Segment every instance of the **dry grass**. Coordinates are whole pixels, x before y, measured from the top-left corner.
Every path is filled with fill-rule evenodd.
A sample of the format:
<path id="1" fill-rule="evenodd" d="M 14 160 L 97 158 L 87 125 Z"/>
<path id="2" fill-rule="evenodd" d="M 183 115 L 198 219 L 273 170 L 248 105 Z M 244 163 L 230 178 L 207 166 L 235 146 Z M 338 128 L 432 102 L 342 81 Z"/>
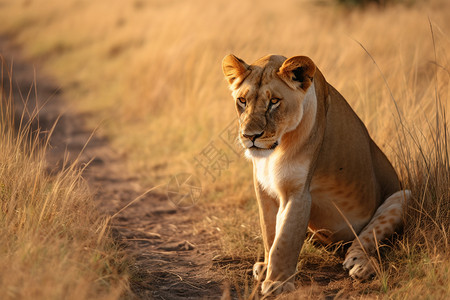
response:
<path id="1" fill-rule="evenodd" d="M 96 212 L 91 196 L 74 163 L 52 177 L 46 173 L 45 156 L 46 141 L 39 140 L 40 133 L 32 131 L 30 124 L 33 119 L 26 123 L 13 118 L 14 112 L 11 94 L 4 95 L 7 89 L 0 88 L 1 99 L 0 104 L 0 284 L 0 299 L 118 299 L 127 289 L 128 280 L 127 267 L 123 254 L 111 238 L 107 224 L 108 220 L 99 216 Z M 9 76 L 6 68 L 2 66 L 2 75 Z"/>
<path id="2" fill-rule="evenodd" d="M 9 1 L 0 9 L 1 31 L 23 46 L 26 54 L 41 61 L 49 73 L 59 78 L 67 97 L 77 103 L 78 110 L 93 114 L 92 124 L 104 123 L 103 129 L 118 150 L 126 156 L 131 169 L 150 185 L 167 182 L 171 176 L 179 172 L 197 172 L 202 182 L 204 193 L 200 205 L 215 206 L 215 217 L 205 221 L 205 226 L 218 228 L 223 234 L 224 255 L 240 257 L 245 261 L 256 258 L 260 243 L 251 182 L 251 168 L 248 162 L 234 155 L 218 136 L 235 116 L 231 99 L 221 72 L 221 60 L 227 53 L 233 53 L 250 62 L 271 52 L 288 56 L 301 54 L 310 56 L 317 64 L 329 82 L 341 92 L 366 124 L 372 136 L 395 165 L 407 187 L 413 190 L 414 199 L 406 217 L 406 234 L 387 251 L 379 291 L 392 298 L 423 297 L 425 288 L 432 299 L 449 293 L 448 237 L 449 219 L 449 134 L 447 129 L 449 89 L 450 3 L 446 0 L 416 1 L 413 6 L 395 5 L 382 9 L 348 10 L 326 1 L 320 5 L 313 1 L 285 1 L 275 4 L 271 1 L 167 1 L 70 1 Z M 214 181 L 195 166 L 194 160 L 211 140 L 233 161 Z M 377 66 L 355 40 L 361 43 L 375 59 Z M 428 17 L 434 27 L 432 36 Z"/>

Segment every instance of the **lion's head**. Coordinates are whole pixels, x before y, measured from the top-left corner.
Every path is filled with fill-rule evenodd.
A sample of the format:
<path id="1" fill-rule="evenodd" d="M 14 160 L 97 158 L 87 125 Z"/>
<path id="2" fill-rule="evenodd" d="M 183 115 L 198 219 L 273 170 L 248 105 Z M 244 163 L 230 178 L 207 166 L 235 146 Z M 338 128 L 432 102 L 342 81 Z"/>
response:
<path id="1" fill-rule="evenodd" d="M 296 129 L 303 117 L 303 102 L 312 84 L 316 69 L 315 65 L 310 58 L 303 56 L 297 56 L 287 59 L 282 56 L 272 55 L 266 56 L 249 65 L 242 60 L 233 55 L 228 55 L 223 60 L 223 72 L 230 86 L 239 118 L 239 137 L 247 156 L 254 157 L 268 156 L 281 142 L 285 134 Z"/>

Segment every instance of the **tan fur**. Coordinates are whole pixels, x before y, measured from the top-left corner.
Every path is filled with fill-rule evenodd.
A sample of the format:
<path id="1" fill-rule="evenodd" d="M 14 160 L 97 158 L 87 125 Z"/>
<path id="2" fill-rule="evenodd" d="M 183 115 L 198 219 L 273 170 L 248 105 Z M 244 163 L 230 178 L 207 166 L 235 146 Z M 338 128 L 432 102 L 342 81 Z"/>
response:
<path id="1" fill-rule="evenodd" d="M 325 79 L 309 57 L 298 56 L 287 59 L 282 56 L 266 56 L 250 65 L 230 54 L 223 61 L 223 69 L 235 99 L 240 125 L 240 140 L 246 151 L 246 155 L 253 161 L 255 190 L 259 206 L 260 220 L 265 251 L 265 262 L 255 264 L 254 275 L 259 280 L 265 279 L 262 285 L 262 293 L 289 291 L 293 289 L 293 280 L 299 255 L 308 225 L 319 240 L 325 243 L 344 241 L 353 241 L 347 253 L 344 267 L 349 269 L 352 277 L 367 278 L 375 272 L 365 252 L 372 253 L 375 248 L 374 233 L 378 241 L 392 234 L 401 222 L 401 216 L 405 200 L 409 197 L 409 191 L 401 191 L 399 180 L 391 164 L 370 137 L 364 125 L 345 100 Z M 360 239 L 356 239 L 346 220 L 350 223 Z"/>

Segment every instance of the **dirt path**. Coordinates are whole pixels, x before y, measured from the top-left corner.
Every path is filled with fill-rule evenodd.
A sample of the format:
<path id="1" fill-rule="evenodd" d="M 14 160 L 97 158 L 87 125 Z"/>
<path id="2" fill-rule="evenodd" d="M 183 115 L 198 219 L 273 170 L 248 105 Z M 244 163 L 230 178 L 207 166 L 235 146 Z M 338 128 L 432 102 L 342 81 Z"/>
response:
<path id="1" fill-rule="evenodd" d="M 135 259 L 135 273 L 132 283 L 132 290 L 137 299 L 218 299 L 222 293 L 221 277 L 212 268 L 212 252 L 217 249 L 217 239 L 212 233 L 196 230 L 194 224 L 205 217 L 205 212 L 198 207 L 191 209 L 178 208 L 169 201 L 164 186 L 143 196 L 114 217 L 112 224 L 118 238 L 125 245 L 127 250 Z M 101 212 L 110 215 L 115 214 L 146 191 L 139 183 L 139 179 L 126 171 L 124 160 L 113 151 L 105 138 L 95 134 L 90 140 L 92 130 L 86 128 L 85 121 L 89 116 L 71 113 L 75 111 L 73 105 L 64 99 L 64 91 L 51 79 L 40 74 L 38 67 L 36 72 L 33 64 L 21 58 L 19 49 L 0 39 L 0 53 L 9 65 L 13 62 L 13 84 L 17 111 L 23 110 L 22 100 L 31 91 L 29 102 L 27 106 L 30 112 L 37 106 L 42 108 L 39 115 L 39 125 L 43 131 L 49 130 L 58 117 L 62 114 L 51 140 L 52 147 L 48 154 L 48 166 L 49 172 L 59 169 L 67 156 L 69 162 L 75 159 L 90 139 L 79 160 L 80 165 L 91 162 L 82 175 L 95 193 L 95 199 Z M 34 73 L 36 74 L 37 98 L 34 92 Z M 4 85 L 8 86 L 8 81 L 5 77 Z"/>

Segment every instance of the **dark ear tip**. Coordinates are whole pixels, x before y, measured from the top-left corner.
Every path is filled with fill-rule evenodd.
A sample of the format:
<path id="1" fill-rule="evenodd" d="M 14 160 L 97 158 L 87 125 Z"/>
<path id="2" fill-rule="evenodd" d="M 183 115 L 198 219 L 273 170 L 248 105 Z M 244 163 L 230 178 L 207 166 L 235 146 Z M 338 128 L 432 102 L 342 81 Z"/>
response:
<path id="1" fill-rule="evenodd" d="M 304 82 L 307 78 L 308 79 L 312 81 L 313 78 L 307 74 L 306 69 L 304 66 L 302 66 L 297 68 L 293 70 L 292 71 L 294 76 L 292 79 L 292 80 L 300 82 Z"/>

